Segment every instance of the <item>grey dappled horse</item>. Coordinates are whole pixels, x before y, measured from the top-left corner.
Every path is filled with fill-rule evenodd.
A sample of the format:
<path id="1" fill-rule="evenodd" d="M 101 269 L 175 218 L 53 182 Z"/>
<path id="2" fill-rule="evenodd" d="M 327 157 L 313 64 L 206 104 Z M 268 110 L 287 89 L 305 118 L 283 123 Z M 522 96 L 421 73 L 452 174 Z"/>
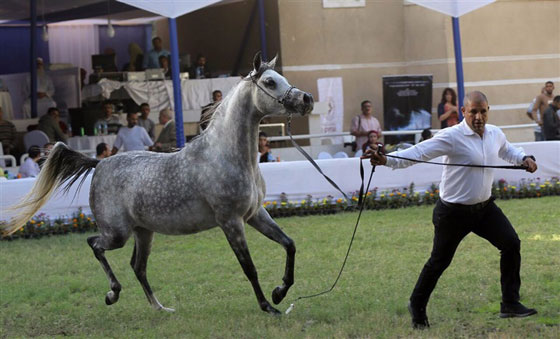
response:
<path id="1" fill-rule="evenodd" d="M 58 187 L 65 183 L 67 188 L 83 175 L 95 168 L 90 190 L 90 206 L 101 234 L 87 238 L 88 243 L 108 276 L 111 290 L 106 294 L 106 303 L 110 305 L 118 301 L 121 287 L 104 255 L 105 251 L 123 247 L 129 237 L 133 234 L 135 242 L 131 265 L 153 308 L 174 311 L 162 306 L 153 293 L 146 278 L 146 268 L 154 232 L 171 235 L 190 234 L 220 226 L 253 287 L 261 310 L 270 313 L 279 313 L 266 299 L 259 284 L 256 270 L 247 247 L 244 230 L 245 222 L 272 240 L 282 245 L 287 253 L 283 284 L 272 291 L 272 300 L 276 304 L 282 301 L 294 280 L 295 244 L 278 226 L 262 206 L 266 188 L 257 161 L 258 129 L 261 118 L 271 115 L 287 116 L 293 113 L 306 114 L 313 109 L 313 99 L 311 95 L 293 87 L 274 68 L 276 58 L 269 63 L 262 62 L 258 53 L 254 60 L 254 70 L 236 86 L 215 110 L 207 129 L 178 152 L 169 154 L 138 151 L 119 154 L 101 161 L 89 158 L 68 148 L 62 143 L 57 143 L 51 152 L 31 192 L 17 208 L 24 208 L 24 212 L 9 224 L 8 231 L 12 233 L 32 217 Z"/>

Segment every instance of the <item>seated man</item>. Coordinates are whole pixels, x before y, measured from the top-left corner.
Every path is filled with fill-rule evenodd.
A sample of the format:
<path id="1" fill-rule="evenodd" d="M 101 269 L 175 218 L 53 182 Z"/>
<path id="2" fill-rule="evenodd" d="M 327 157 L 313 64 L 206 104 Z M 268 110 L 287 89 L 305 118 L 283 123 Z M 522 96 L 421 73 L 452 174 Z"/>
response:
<path id="1" fill-rule="evenodd" d="M 103 117 L 96 122 L 94 126 L 98 129 L 98 133 L 103 134 L 117 134 L 117 133 L 122 125 L 119 120 L 119 117 L 113 114 L 113 105 L 107 101 L 103 103 Z M 103 130 L 103 132 L 99 130 Z"/>
<path id="2" fill-rule="evenodd" d="M 264 132 L 260 132 L 259 134 L 258 155 L 259 153 L 258 158 L 260 163 L 265 162 L 276 162 L 277 160 L 272 155 L 270 149 L 270 145 L 268 141 L 268 137 L 266 133 Z"/>
<path id="3" fill-rule="evenodd" d="M 127 118 L 128 126 L 121 128 L 118 132 L 117 137 L 115 142 L 111 153 L 112 155 L 116 154 L 121 147 L 124 146 L 124 151 L 128 151 L 145 150 L 146 147 L 153 145 L 153 142 L 144 128 L 137 126 L 138 118 L 137 113 L 128 113 Z"/>
<path id="4" fill-rule="evenodd" d="M 32 177 L 36 177 L 39 175 L 40 169 L 38 162 L 41 158 L 41 152 L 39 146 L 34 145 L 29 148 L 28 153 L 29 157 L 25 161 L 19 168 L 19 173 L 22 178 Z"/>
<path id="5" fill-rule="evenodd" d="M 47 114 L 46 114 L 40 118 L 37 129 L 43 131 L 49 137 L 49 141 L 52 142 L 61 141 L 65 143 L 67 142 L 67 136 L 62 131 L 59 124 L 59 113 L 58 108 L 52 107 L 48 109 Z"/>
<path id="6" fill-rule="evenodd" d="M 39 57 L 37 60 L 37 113 L 39 117 L 43 113 L 50 107 L 56 107 L 56 102 L 52 99 L 55 92 L 53 81 L 48 74 L 46 74 L 44 67 L 43 59 Z M 24 97 L 26 98 L 22 110 L 23 110 L 24 118 L 31 118 L 31 77 L 27 75 L 23 90 Z"/>
<path id="7" fill-rule="evenodd" d="M 197 57 L 196 63 L 192 65 L 189 71 L 189 79 L 199 79 L 212 78 L 210 70 L 207 65 L 205 56 L 201 54 L 200 53 Z"/>
<path id="8" fill-rule="evenodd" d="M 171 109 L 164 109 L 160 112 L 159 119 L 159 123 L 164 126 L 156 141 L 155 145 L 150 149 L 157 152 L 171 152 L 177 145 L 176 140 L 176 131 L 175 122 L 172 118 Z"/>
<path id="9" fill-rule="evenodd" d="M 138 126 L 143 127 L 147 131 L 149 136 L 153 141 L 155 138 L 155 123 L 150 119 L 148 117 L 150 113 L 150 107 L 148 103 L 142 103 L 140 106 L 140 112 L 141 114 L 138 120 Z"/>
<path id="10" fill-rule="evenodd" d="M 109 157 L 111 155 L 111 151 L 108 144 L 101 142 L 96 147 L 96 159 L 98 160 L 102 160 Z"/>
<path id="11" fill-rule="evenodd" d="M 16 129 L 13 123 L 7 120 L 3 120 L 3 112 L 0 106 L 0 141 L 2 145 L 3 150 L 3 154 L 10 154 L 14 155 L 13 151 L 14 151 L 16 143 Z"/>

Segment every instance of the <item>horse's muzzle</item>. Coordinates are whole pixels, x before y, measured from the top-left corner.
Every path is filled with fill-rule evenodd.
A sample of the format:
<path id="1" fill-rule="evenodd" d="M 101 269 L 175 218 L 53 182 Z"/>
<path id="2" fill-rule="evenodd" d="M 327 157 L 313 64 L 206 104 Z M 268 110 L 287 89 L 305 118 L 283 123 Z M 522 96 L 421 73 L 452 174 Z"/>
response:
<path id="1" fill-rule="evenodd" d="M 284 105 L 287 110 L 291 112 L 298 113 L 303 116 L 307 115 L 313 110 L 314 102 L 313 96 L 309 93 L 302 91 L 298 89 L 293 89 L 290 94 L 285 100 Z"/>

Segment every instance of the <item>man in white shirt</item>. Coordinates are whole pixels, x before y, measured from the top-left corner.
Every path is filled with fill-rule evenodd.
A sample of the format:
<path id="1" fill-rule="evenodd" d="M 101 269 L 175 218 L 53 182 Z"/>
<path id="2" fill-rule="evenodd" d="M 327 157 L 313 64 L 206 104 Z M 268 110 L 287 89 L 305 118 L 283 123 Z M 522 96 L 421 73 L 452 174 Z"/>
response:
<path id="1" fill-rule="evenodd" d="M 40 168 L 38 162 L 41 158 L 41 151 L 39 147 L 34 145 L 29 148 L 28 153 L 28 157 L 23 164 L 19 167 L 19 173 L 22 178 L 34 177 L 38 176 L 40 172 Z"/>
<path id="2" fill-rule="evenodd" d="M 148 147 L 152 146 L 153 142 L 149 136 L 147 132 L 143 127 L 137 126 L 138 118 L 137 113 L 128 113 L 127 118 L 128 126 L 120 128 L 112 150 L 112 155 L 116 154 L 121 147 L 124 146 L 124 151 L 144 150 Z"/>
<path id="3" fill-rule="evenodd" d="M 380 124 L 377 118 L 373 117 L 372 112 L 372 104 L 370 100 L 366 100 L 361 103 L 362 114 L 353 118 L 351 124 L 350 134 L 356 136 L 356 149 L 360 150 L 367 141 L 368 139 L 368 135 L 371 130 L 376 131 L 379 139 L 381 138 L 381 132 L 382 132 Z"/>
<path id="4" fill-rule="evenodd" d="M 42 58 L 38 57 L 37 60 L 37 112 L 41 117 L 48 109 L 57 105 L 53 98 L 55 92 L 55 88 L 52 80 L 45 70 L 43 60 Z M 25 84 L 23 89 L 25 100 L 22 110 L 23 110 L 24 118 L 31 118 L 31 80 L 29 75 L 25 80 Z"/>
<path id="5" fill-rule="evenodd" d="M 500 317 L 523 317 L 537 314 L 537 310 L 527 308 L 519 302 L 520 274 L 520 241 L 514 229 L 502 211 L 495 205 L 491 196 L 491 189 L 493 181 L 493 169 L 481 168 L 444 166 L 440 188 L 440 199 L 436 204 L 433 214 L 435 230 L 432 254 L 422 271 L 410 298 L 409 309 L 412 316 L 412 326 L 421 329 L 429 326 L 426 314 L 426 306 L 439 278 L 451 262 L 456 249 L 463 238 L 471 232 L 486 239 L 502 252 L 500 261 L 502 298 Z M 376 153 L 371 154 L 371 165 L 384 165 L 394 168 L 404 168 L 415 162 L 390 157 L 391 155 L 424 161 L 443 156 L 446 163 L 494 165 L 499 158 L 514 164 L 523 164 L 531 174 L 538 169 L 534 157 L 528 156 L 520 149 L 515 148 L 507 141 L 503 132 L 494 125 L 486 125 L 489 110 L 488 101 L 483 93 L 476 91 L 467 94 L 462 109 L 464 120 L 459 124 L 442 130 L 432 138 L 403 151 L 391 153 L 389 157 Z"/>

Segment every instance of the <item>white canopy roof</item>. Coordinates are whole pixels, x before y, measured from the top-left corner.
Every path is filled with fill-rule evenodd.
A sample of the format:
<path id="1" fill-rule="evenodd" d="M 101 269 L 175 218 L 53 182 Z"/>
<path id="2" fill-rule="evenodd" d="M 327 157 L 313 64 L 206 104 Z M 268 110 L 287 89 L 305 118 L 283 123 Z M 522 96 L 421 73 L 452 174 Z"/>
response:
<path id="1" fill-rule="evenodd" d="M 187 13 L 192 12 L 199 9 L 214 4 L 223 0 L 117 0 L 117 1 L 151 12 L 170 18 L 176 18 Z"/>
<path id="2" fill-rule="evenodd" d="M 408 0 L 408 2 L 412 3 L 437 11 L 448 15 L 454 17 L 458 17 L 496 1 L 494 0 Z"/>

